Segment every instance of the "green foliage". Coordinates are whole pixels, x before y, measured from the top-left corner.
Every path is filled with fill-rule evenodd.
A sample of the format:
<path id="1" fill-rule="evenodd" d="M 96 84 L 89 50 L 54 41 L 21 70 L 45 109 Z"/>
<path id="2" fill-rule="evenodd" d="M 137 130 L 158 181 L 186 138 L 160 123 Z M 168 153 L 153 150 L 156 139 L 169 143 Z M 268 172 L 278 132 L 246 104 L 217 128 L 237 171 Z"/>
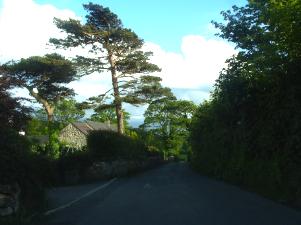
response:
<path id="1" fill-rule="evenodd" d="M 30 119 L 29 114 L 30 110 L 26 107 L 22 106 L 20 102 L 22 98 L 14 98 L 9 94 L 8 90 L 15 85 L 14 80 L 6 78 L 6 74 L 0 78 L 0 144 L 1 142 L 0 151 L 0 184 L 18 185 L 21 189 L 21 204 L 19 213 L 13 217 L 0 218 L 0 224 L 20 224 L 34 211 L 40 209 L 44 200 L 44 194 L 42 186 L 42 182 L 44 175 L 40 176 L 40 168 L 33 167 L 38 163 L 30 152 L 30 144 L 25 137 L 18 135 L 18 131 L 23 128 L 27 121 Z"/>
<path id="2" fill-rule="evenodd" d="M 196 107 L 193 102 L 188 101 L 184 100 L 177 100 L 173 97 L 167 97 L 152 102 L 149 106 L 144 115 L 145 117 L 143 127 L 148 133 L 148 139 L 152 139 L 154 142 L 149 144 L 156 146 L 164 152 L 165 156 L 172 155 L 179 155 L 182 150 L 184 146 L 187 146 L 187 139 L 189 134 L 188 130 L 191 120 L 191 118 L 196 109 Z"/>
<path id="3" fill-rule="evenodd" d="M 67 60 L 63 57 L 57 54 L 49 54 L 42 57 L 40 56 L 33 56 L 26 59 L 22 59 L 17 62 L 7 63 L 6 68 L 8 71 L 8 76 L 12 79 L 16 80 L 16 86 L 27 88 L 30 93 L 38 102 L 42 104 L 41 99 L 46 100 L 50 105 L 55 103 L 62 97 L 73 95 L 73 91 L 65 86 L 60 86 L 63 84 L 67 84 L 72 81 L 76 79 L 76 73 L 71 62 Z M 38 92 L 33 89 L 37 88 Z"/>
<path id="4" fill-rule="evenodd" d="M 25 137 L 21 137 L 14 131 L 8 129 L 6 130 L 1 129 L 0 132 L 1 144 L 0 148 L 1 154 L 0 158 L 1 162 L 0 176 L 1 182 L 8 183 L 15 182 L 20 177 L 25 176 L 24 171 L 18 165 L 18 163 L 22 165 L 22 161 L 28 157 L 29 153 L 29 144 Z M 9 174 L 9 176 L 6 175 Z"/>
<path id="5" fill-rule="evenodd" d="M 79 171 L 84 172 L 86 168 L 88 168 L 95 160 L 91 154 L 88 153 L 90 152 L 84 151 L 78 151 L 78 149 L 74 150 L 76 151 L 70 151 L 67 153 L 63 155 L 57 160 L 58 170 L 60 177 L 61 182 L 63 181 L 64 177 L 62 177 L 66 171 L 72 171 L 76 170 Z"/>
<path id="6" fill-rule="evenodd" d="M 0 129 L 0 140 L 1 144 L 0 149 L 0 178 L 1 184 L 7 184 L 11 185 L 18 184 L 21 190 L 21 198 L 20 213 L 17 217 L 21 216 L 24 219 L 31 215 L 36 211 L 41 210 L 45 199 L 43 187 L 54 183 L 55 171 L 52 163 L 48 158 L 41 156 L 32 154 L 30 151 L 30 145 L 26 138 L 18 135 L 15 131 L 8 129 L 4 130 Z"/>
<path id="7" fill-rule="evenodd" d="M 20 130 L 25 125 L 27 120 L 29 120 L 29 115 L 30 109 L 22 105 L 20 102 L 23 99 L 19 98 L 13 98 L 9 92 L 9 91 L 12 87 L 14 84 L 11 80 L 1 76 L 4 74 L 0 74 L 0 127 L 1 129 L 5 129 L 7 128 Z"/>
<path id="8" fill-rule="evenodd" d="M 30 150 L 30 143 L 26 137 L 18 135 L 15 131 L 10 130 L 1 131 L 1 148 L 0 146 L 1 155 L 0 159 L 1 163 L 0 176 L 1 182 L 10 184 L 11 183 L 18 182 L 23 183 L 27 178 L 29 182 L 37 182 L 41 185 L 47 185 L 51 183 L 50 180 L 52 179 L 49 166 L 51 164 L 50 159 L 43 155 L 33 154 Z M 50 175 L 46 178 L 41 170 L 46 171 L 42 169 L 49 167 L 48 175 Z"/>
<path id="9" fill-rule="evenodd" d="M 139 138 L 138 134 L 135 130 L 131 129 L 127 129 L 126 131 L 126 135 L 129 137 L 130 137 L 134 140 L 138 140 Z"/>
<path id="10" fill-rule="evenodd" d="M 240 50 L 238 55 L 228 60 L 228 68 L 223 70 L 215 86 L 211 101 L 202 104 L 193 118 L 191 135 L 192 151 L 192 162 L 195 167 L 208 174 L 243 185 L 264 195 L 280 200 L 285 200 L 292 203 L 300 202 L 301 196 L 300 182 L 301 178 L 301 156 L 300 151 L 301 141 L 300 137 L 301 117 L 297 112 L 301 111 L 301 80 L 299 74 L 301 67 L 300 26 L 301 5 L 300 1 L 275 1 L 269 0 L 261 1 L 253 0 L 247 6 L 240 8 L 234 6 L 232 11 L 222 12 L 227 24 L 215 24 L 221 31 L 220 36 L 234 42 Z"/>
<path id="11" fill-rule="evenodd" d="M 13 81 L 14 86 L 25 88 L 29 91 L 30 95 L 35 98 L 38 103 L 42 105 L 47 115 L 48 125 L 47 129 L 49 138 L 48 148 L 48 152 L 53 151 L 50 155 L 57 156 L 57 145 L 54 141 L 53 135 L 55 134 L 53 127 L 53 116 L 55 109 L 55 104 L 64 97 L 72 96 L 74 94 L 73 90 L 61 85 L 67 84 L 77 78 L 75 69 L 70 61 L 57 54 L 48 54 L 42 57 L 40 56 L 33 56 L 26 59 L 21 59 L 20 61 L 7 63 L 3 68 L 7 71 L 5 74 L 5 78 Z"/>
<path id="12" fill-rule="evenodd" d="M 26 135 L 31 136 L 47 135 L 48 133 L 48 125 L 47 121 L 36 119 L 38 118 L 31 118 L 33 119 L 29 120 L 26 126 L 25 133 L 26 131 Z"/>
<path id="13" fill-rule="evenodd" d="M 155 133 L 156 132 L 149 131 L 143 128 L 143 126 L 138 127 L 140 128 L 132 128 L 131 130 L 135 132 L 137 135 L 138 139 L 143 140 L 143 142 L 147 145 L 150 152 L 155 152 L 157 151 L 161 153 L 159 154 L 163 154 L 164 146 L 163 147 L 163 142 L 160 136 Z"/>
<path id="14" fill-rule="evenodd" d="M 55 159 L 59 158 L 60 154 L 60 144 L 58 138 L 58 132 L 54 130 L 54 131 L 51 132 L 49 136 L 49 142 L 46 146 L 46 155 L 54 159 Z"/>
<path id="15" fill-rule="evenodd" d="M 54 121 L 64 125 L 66 125 L 71 122 L 75 122 L 80 120 L 85 116 L 85 112 L 84 110 L 80 108 L 80 104 L 75 101 L 77 100 L 70 98 L 66 99 L 62 99 L 55 104 L 54 119 Z"/>
<path id="16" fill-rule="evenodd" d="M 64 98 L 59 100 L 59 101 L 54 103 L 54 107 L 55 109 L 53 113 L 53 122 L 57 124 L 57 127 L 60 127 L 60 129 L 70 122 L 73 122 L 81 120 L 85 115 L 85 111 L 81 108 L 80 103 L 76 102 L 76 100 L 72 98 Z M 31 122 L 32 124 L 29 123 L 28 127 L 30 127 L 29 131 L 34 133 L 30 135 L 36 135 L 40 132 L 44 133 L 43 130 L 47 129 L 47 125 L 45 128 L 45 123 L 47 123 L 47 114 L 45 110 L 41 108 L 34 110 L 33 115 L 32 114 L 33 119 Z M 44 125 L 44 129 L 42 128 Z"/>
<path id="17" fill-rule="evenodd" d="M 71 99 L 63 99 L 56 103 L 55 104 L 55 110 L 53 114 L 54 118 L 54 121 L 50 122 L 47 121 L 47 115 L 43 109 L 36 110 L 33 115 L 33 117 L 28 123 L 26 127 L 26 135 L 30 137 L 32 143 L 31 150 L 36 153 L 49 156 L 53 158 L 57 158 L 61 155 L 60 148 L 60 144 L 58 138 L 59 133 L 67 123 L 71 122 L 76 121 L 83 117 L 85 114 L 84 110 L 80 109 L 77 104 L 75 100 Z M 48 135 L 48 143 L 40 143 L 39 139 L 45 139 Z"/>
<path id="18" fill-rule="evenodd" d="M 86 105 L 96 109 L 101 105 L 107 105 L 115 108 L 117 120 L 118 132 L 123 134 L 124 130 L 122 104 L 127 103 L 137 105 L 148 103 L 154 98 L 159 98 L 166 89 L 161 87 L 161 78 L 149 74 L 160 70 L 158 66 L 149 62 L 149 57 L 153 54 L 150 52 L 142 52 L 143 40 L 138 37 L 136 33 L 129 29 L 124 27 L 117 15 L 110 11 L 110 9 L 97 4 L 90 3 L 82 5 L 87 12 L 85 24 L 81 24 L 81 22 L 73 19 L 63 20 L 56 18 L 55 23 L 57 27 L 66 33 L 67 37 L 63 39 L 51 38 L 49 41 L 57 47 L 64 48 L 71 48 L 81 46 L 86 46 L 95 57 L 91 58 L 80 56 L 75 60 L 78 66 L 78 71 L 83 74 L 89 74 L 94 71 L 100 72 L 109 71 L 112 77 L 112 89 L 101 95 L 90 98 Z"/>
<path id="19" fill-rule="evenodd" d="M 60 154 L 59 147 L 60 149 L 60 144 L 58 138 L 59 132 L 64 126 L 64 124 L 59 122 L 49 122 L 45 120 L 45 114 L 43 110 L 38 110 L 34 116 L 36 116 L 30 120 L 27 125 L 25 131 L 26 135 L 29 139 L 31 143 L 31 151 L 35 153 L 40 154 L 54 158 L 58 158 Z"/>
<path id="20" fill-rule="evenodd" d="M 110 121 L 110 123 L 117 124 L 117 118 L 116 113 L 114 108 L 106 108 L 108 109 L 95 110 L 95 113 L 91 115 L 90 119 L 88 120 L 99 122 L 105 122 Z"/>
<path id="21" fill-rule="evenodd" d="M 118 159 L 142 159 L 146 156 L 147 148 L 145 144 L 141 141 L 130 137 L 129 136 L 121 135 L 115 132 L 107 131 L 92 131 L 88 136 L 87 143 L 88 151 L 92 154 L 94 158 L 105 160 L 105 159 L 109 160 Z"/>
<path id="22" fill-rule="evenodd" d="M 113 124 L 117 124 L 117 119 L 116 112 L 115 108 L 109 108 L 101 109 L 103 108 L 99 108 L 94 110 L 95 112 L 96 113 L 92 114 L 89 120 L 99 122 L 106 123 L 104 122 L 109 122 Z M 130 113 L 129 113 L 124 110 L 123 109 L 123 113 L 124 117 L 123 116 L 124 122 L 125 130 L 128 130 L 129 129 L 129 125 Z"/>

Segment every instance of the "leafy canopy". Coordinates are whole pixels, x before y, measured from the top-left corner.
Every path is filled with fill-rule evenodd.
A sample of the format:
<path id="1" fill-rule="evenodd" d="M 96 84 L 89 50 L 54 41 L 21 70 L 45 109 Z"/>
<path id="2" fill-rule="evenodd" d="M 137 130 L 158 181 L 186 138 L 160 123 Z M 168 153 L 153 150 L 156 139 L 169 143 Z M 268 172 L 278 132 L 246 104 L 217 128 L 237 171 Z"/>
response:
<path id="1" fill-rule="evenodd" d="M 3 77 L 0 77 L 0 125 L 1 129 L 6 130 L 7 128 L 14 129 L 18 131 L 23 128 L 23 127 L 28 119 L 30 119 L 30 108 L 29 108 L 25 106 L 20 102 L 24 99 L 20 98 L 12 97 L 9 91 L 10 91 L 13 85 L 11 80 L 7 78 Z"/>
<path id="2" fill-rule="evenodd" d="M 155 101 L 151 103 L 145 112 L 144 116 L 145 116 L 144 124 L 142 125 L 144 129 L 148 131 L 157 137 L 153 140 L 160 140 L 159 143 L 161 142 L 161 146 L 156 146 L 173 155 L 178 155 L 180 152 L 180 150 L 187 151 L 186 146 L 187 140 L 189 133 L 189 128 L 192 116 L 196 110 L 196 106 L 193 102 L 185 100 L 178 100 L 174 97 L 166 97 L 166 98 Z"/>
<path id="3" fill-rule="evenodd" d="M 14 80 L 15 85 L 20 87 L 24 87 L 28 89 L 32 95 L 35 91 L 40 98 L 47 100 L 51 104 L 53 104 L 62 98 L 69 96 L 74 94 L 73 90 L 64 86 L 77 78 L 76 73 L 71 62 L 67 60 L 63 57 L 57 54 L 48 54 L 42 57 L 40 56 L 33 56 L 26 59 L 22 59 L 16 62 L 11 62 L 5 65 L 5 67 L 9 72 L 9 78 Z"/>
<path id="4" fill-rule="evenodd" d="M 100 105 L 104 108 L 110 108 L 115 106 L 119 132 L 123 133 L 123 122 L 122 103 L 127 103 L 137 105 L 146 103 L 151 101 L 151 98 L 157 97 L 163 94 L 166 90 L 160 86 L 161 79 L 155 76 L 151 76 L 150 73 L 160 71 L 158 66 L 149 62 L 149 58 L 153 53 L 141 51 L 144 43 L 143 40 L 139 38 L 137 34 L 130 29 L 124 27 L 117 15 L 110 11 L 110 9 L 97 4 L 90 3 L 82 5 L 87 12 L 85 24 L 73 19 L 65 20 L 61 20 L 57 18 L 54 21 L 58 28 L 65 32 L 67 36 L 63 39 L 51 38 L 49 42 L 60 48 L 71 48 L 81 46 L 90 50 L 90 56 L 77 56 L 76 60 L 79 70 L 87 74 L 95 71 L 99 72 L 110 71 L 112 79 L 112 88 L 105 93 L 102 93 L 98 96 L 90 98 L 86 104 L 97 109 Z"/>
<path id="5" fill-rule="evenodd" d="M 297 0 L 249 0 L 247 5 L 243 7 L 234 7 L 230 10 L 222 12 L 225 22 L 214 24 L 221 30 L 219 36 L 233 42 L 239 50 L 239 54 L 228 60 L 228 66 L 221 73 L 214 90 L 211 101 L 203 103 L 199 108 L 193 119 L 191 137 L 193 165 L 211 175 L 238 183 L 245 184 L 265 195 L 282 199 L 300 199 L 300 184 L 299 186 L 301 163 L 300 153 L 301 139 L 301 115 L 295 112 L 301 111 L 301 79 L 300 75 L 301 65 L 301 2 Z"/>

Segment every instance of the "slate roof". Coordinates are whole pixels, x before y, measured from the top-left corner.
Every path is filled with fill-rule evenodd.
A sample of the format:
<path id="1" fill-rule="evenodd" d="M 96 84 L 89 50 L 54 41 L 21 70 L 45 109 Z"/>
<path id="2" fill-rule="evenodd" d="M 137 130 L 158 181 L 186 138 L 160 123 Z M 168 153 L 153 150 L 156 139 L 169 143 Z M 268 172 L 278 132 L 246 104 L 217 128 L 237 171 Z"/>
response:
<path id="1" fill-rule="evenodd" d="M 117 129 L 116 125 L 108 123 L 103 123 L 91 121 L 88 121 L 84 122 L 74 122 L 71 124 L 84 134 L 87 135 L 88 135 L 89 132 L 95 130 L 106 130 L 117 131 Z"/>

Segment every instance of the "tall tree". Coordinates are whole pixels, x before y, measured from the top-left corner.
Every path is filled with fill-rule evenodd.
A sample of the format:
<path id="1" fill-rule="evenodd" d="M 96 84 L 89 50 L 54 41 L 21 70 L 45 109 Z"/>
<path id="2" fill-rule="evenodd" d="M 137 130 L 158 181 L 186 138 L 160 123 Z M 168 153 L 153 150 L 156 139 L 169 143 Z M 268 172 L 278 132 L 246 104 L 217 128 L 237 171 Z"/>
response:
<path id="1" fill-rule="evenodd" d="M 57 102 L 55 106 L 56 108 L 55 112 L 54 113 L 54 117 L 55 121 L 60 123 L 64 125 L 67 123 L 73 122 L 77 121 L 81 119 L 85 116 L 85 111 L 82 109 L 81 108 L 79 103 L 77 103 L 75 99 L 69 98 L 67 99 L 63 99 Z"/>
<path id="2" fill-rule="evenodd" d="M 47 115 L 48 122 L 52 122 L 55 108 L 55 104 L 62 99 L 66 97 L 74 95 L 73 90 L 62 85 L 67 84 L 77 78 L 76 73 L 71 62 L 63 57 L 57 54 L 49 54 L 42 57 L 38 56 L 34 56 L 26 59 L 21 59 L 20 61 L 7 63 L 4 67 L 8 72 L 5 76 L 14 81 L 15 86 L 26 88 L 29 92 L 29 93 L 36 101 L 42 105 Z"/>
<path id="3" fill-rule="evenodd" d="M 107 109 L 99 110 L 95 110 L 95 113 L 91 115 L 90 119 L 91 121 L 104 122 L 109 122 L 113 124 L 117 124 L 117 118 L 116 113 L 114 109 L 115 108 L 105 108 Z M 130 113 L 123 111 L 124 119 L 124 126 L 126 129 L 129 125 L 129 123 L 128 121 L 130 118 Z"/>
<path id="4" fill-rule="evenodd" d="M 110 121 L 110 123 L 112 123 L 117 124 L 117 120 L 116 113 L 114 109 L 115 108 L 108 108 L 103 110 L 97 111 L 91 115 L 90 120 L 100 122 L 105 122 Z"/>
<path id="5" fill-rule="evenodd" d="M 158 137 L 162 140 L 163 146 L 162 146 L 167 153 L 171 153 L 173 155 L 177 155 L 183 146 L 187 141 L 189 131 L 188 131 L 192 116 L 196 110 L 196 106 L 193 102 L 184 100 L 177 100 L 174 98 L 164 98 L 151 103 L 144 114 L 145 118 L 143 125 L 144 129 L 154 133 Z"/>
<path id="6" fill-rule="evenodd" d="M 26 121 L 30 118 L 29 114 L 31 110 L 27 107 L 26 107 L 21 104 L 22 98 L 16 98 L 12 97 L 9 91 L 12 87 L 12 83 L 10 79 L 6 77 L 1 77 L 0 75 L 0 125 L 1 129 L 5 130 L 8 128 L 13 129 L 17 131 L 20 131 L 26 123 Z M 4 72 L 4 70 L 3 69 L 0 73 L 3 76 Z"/>
<path id="7" fill-rule="evenodd" d="M 160 83 L 161 79 L 157 77 L 148 74 L 161 70 L 157 66 L 149 62 L 149 58 L 152 52 L 142 52 L 143 41 L 131 30 L 123 27 L 122 23 L 118 16 L 106 8 L 100 5 L 90 3 L 82 5 L 87 12 L 85 24 L 81 24 L 79 20 L 70 19 L 66 21 L 55 18 L 55 23 L 57 27 L 66 33 L 67 37 L 63 39 L 53 38 L 49 41 L 57 47 L 70 48 L 81 46 L 89 48 L 93 56 L 90 57 L 78 56 L 77 59 L 78 64 L 86 71 L 91 72 L 96 71 L 98 72 L 109 71 L 111 75 L 112 87 L 107 93 L 91 99 L 91 102 L 102 104 L 104 108 L 114 106 L 116 113 L 119 134 L 124 132 L 123 115 L 122 105 L 124 102 L 136 105 L 142 104 L 146 102 L 151 98 L 160 96 L 165 90 L 161 87 Z M 114 100 L 108 101 L 106 97 L 108 93 L 112 95 Z"/>
<path id="8" fill-rule="evenodd" d="M 81 119 L 85 116 L 85 111 L 81 109 L 75 99 L 71 98 L 67 98 L 69 99 L 63 99 L 55 103 L 55 108 L 53 116 L 53 127 L 54 131 L 58 133 L 62 128 L 68 124 L 68 123 L 77 121 Z M 48 134 L 47 119 L 47 115 L 44 109 L 42 108 L 35 110 L 32 114 L 32 118 L 29 122 L 26 127 L 26 133 L 29 135 L 44 135 Z"/>
<path id="9" fill-rule="evenodd" d="M 246 6 L 240 7 L 235 6 L 230 10 L 222 12 L 225 22 L 215 24 L 221 31 L 220 36 L 234 43 L 239 50 L 238 55 L 228 60 L 228 66 L 221 73 L 214 90 L 211 101 L 201 105 L 193 120 L 191 140 L 193 153 L 192 157 L 194 166 L 209 174 L 239 183 L 248 185 L 249 189 L 253 189 L 268 196 L 294 201 L 301 198 L 300 192 L 301 166 L 300 148 L 301 144 L 301 115 L 295 112 L 301 111 L 301 78 L 300 74 L 301 66 L 301 0 L 249 0 Z"/>

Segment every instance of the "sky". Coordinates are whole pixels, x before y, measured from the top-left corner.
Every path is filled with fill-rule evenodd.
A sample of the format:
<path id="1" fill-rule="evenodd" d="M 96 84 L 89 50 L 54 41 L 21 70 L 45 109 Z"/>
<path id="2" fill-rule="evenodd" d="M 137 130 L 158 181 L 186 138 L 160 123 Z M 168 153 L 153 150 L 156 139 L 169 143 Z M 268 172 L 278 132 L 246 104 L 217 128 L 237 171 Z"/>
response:
<path id="1" fill-rule="evenodd" d="M 212 20 L 222 22 L 221 11 L 230 9 L 234 5 L 242 6 L 246 4 L 246 0 L 213 0 L 209 1 L 201 0 L 153 0 L 149 1 L 133 0 L 90 0 L 94 3 L 109 7 L 111 11 L 117 14 L 122 21 L 125 27 L 130 28 L 138 34 L 145 42 L 143 49 L 155 53 L 150 60 L 161 68 L 162 72 L 155 74 L 161 77 L 163 85 L 171 88 L 178 99 L 193 100 L 197 105 L 209 98 L 210 92 L 222 68 L 226 67 L 225 60 L 236 53 L 234 45 L 215 36 L 218 31 L 211 23 Z M 53 23 L 53 17 L 58 17 L 63 19 L 74 18 L 82 21 L 86 14 L 81 5 L 89 1 L 75 0 L 0 0 L 0 63 L 36 55 L 43 55 L 55 50 L 47 44 L 50 37 L 58 37 L 62 35 Z M 68 85 L 76 90 L 78 100 L 83 100 L 89 97 L 101 94 L 110 86 L 110 79 L 109 74 L 93 74 Z M 143 113 L 146 107 L 131 107 L 126 105 L 126 110 L 132 114 L 131 123 L 134 127 L 143 122 Z M 80 53 L 84 50 L 78 49 L 77 50 L 64 52 L 60 49 L 59 53 L 69 57 Z M 19 95 L 26 95 L 25 91 L 17 91 Z"/>

